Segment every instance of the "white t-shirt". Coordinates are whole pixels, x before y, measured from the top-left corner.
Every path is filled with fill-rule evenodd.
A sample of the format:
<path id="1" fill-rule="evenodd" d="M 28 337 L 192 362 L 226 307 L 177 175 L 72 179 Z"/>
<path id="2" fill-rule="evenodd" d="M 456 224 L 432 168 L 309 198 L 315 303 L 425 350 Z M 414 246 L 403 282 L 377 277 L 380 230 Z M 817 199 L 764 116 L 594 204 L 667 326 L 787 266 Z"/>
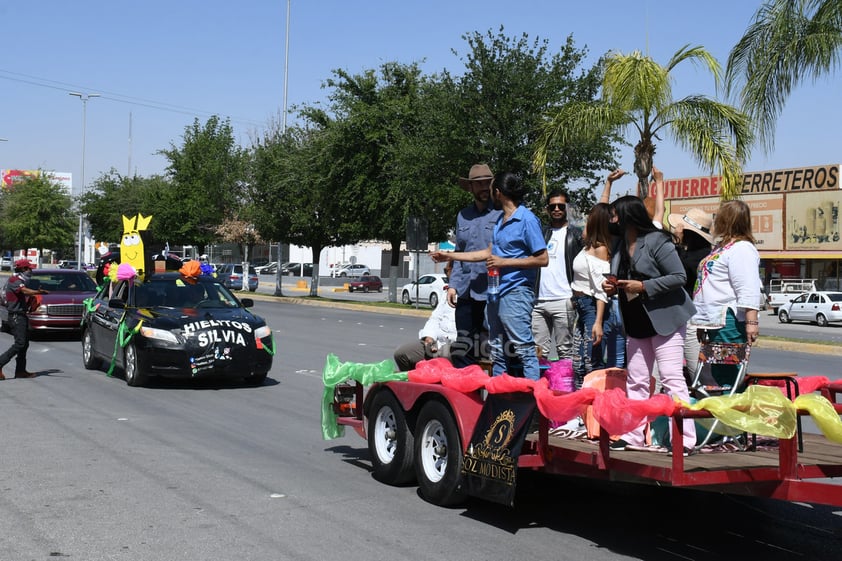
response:
<path id="1" fill-rule="evenodd" d="M 566 267 L 565 244 L 567 233 L 567 226 L 552 229 L 551 236 L 547 243 L 547 250 L 549 261 L 547 266 L 542 267 L 538 295 L 538 301 L 546 301 L 568 299 L 572 297 L 572 292 L 567 278 Z"/>

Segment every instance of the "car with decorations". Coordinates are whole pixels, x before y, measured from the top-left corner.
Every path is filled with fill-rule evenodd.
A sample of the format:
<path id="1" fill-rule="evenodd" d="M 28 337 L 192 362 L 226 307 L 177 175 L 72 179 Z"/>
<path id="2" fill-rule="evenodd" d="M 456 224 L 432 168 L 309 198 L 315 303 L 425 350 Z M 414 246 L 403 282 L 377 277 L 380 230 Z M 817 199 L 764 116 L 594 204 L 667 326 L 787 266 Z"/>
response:
<path id="1" fill-rule="evenodd" d="M 88 305 L 82 324 L 82 351 L 85 368 L 92 369 L 106 367 L 111 371 L 117 367 L 124 372 L 126 383 L 131 386 L 143 386 L 153 377 L 192 379 L 213 377 L 243 380 L 252 385 L 261 385 L 272 367 L 274 342 L 271 330 L 264 319 L 252 312 L 253 300 L 248 298 L 239 299 L 218 280 L 209 275 L 188 276 L 179 271 L 149 274 L 143 280 L 106 278 L 103 285 Z"/>

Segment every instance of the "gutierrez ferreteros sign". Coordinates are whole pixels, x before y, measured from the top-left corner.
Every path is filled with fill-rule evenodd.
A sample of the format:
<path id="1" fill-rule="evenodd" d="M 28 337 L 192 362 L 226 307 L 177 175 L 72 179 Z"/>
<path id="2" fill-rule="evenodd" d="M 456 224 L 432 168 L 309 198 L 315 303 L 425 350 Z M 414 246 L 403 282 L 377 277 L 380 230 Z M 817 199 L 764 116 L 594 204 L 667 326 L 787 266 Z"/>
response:
<path id="1" fill-rule="evenodd" d="M 840 163 L 820 166 L 744 173 L 741 188 L 741 194 L 764 194 L 838 190 L 840 186 Z M 720 196 L 721 176 L 704 176 L 687 178 L 665 180 L 665 199 L 678 199 L 704 197 L 716 197 Z"/>

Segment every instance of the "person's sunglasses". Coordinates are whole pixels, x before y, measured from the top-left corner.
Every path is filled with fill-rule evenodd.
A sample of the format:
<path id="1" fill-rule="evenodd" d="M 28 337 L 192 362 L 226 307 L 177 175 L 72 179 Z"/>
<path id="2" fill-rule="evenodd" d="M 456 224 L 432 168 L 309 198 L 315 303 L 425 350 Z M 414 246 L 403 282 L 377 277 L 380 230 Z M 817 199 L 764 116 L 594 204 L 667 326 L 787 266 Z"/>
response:
<path id="1" fill-rule="evenodd" d="M 553 210 L 562 210 L 562 211 L 566 210 L 566 203 L 553 203 L 547 205 L 547 208 L 552 211 Z"/>

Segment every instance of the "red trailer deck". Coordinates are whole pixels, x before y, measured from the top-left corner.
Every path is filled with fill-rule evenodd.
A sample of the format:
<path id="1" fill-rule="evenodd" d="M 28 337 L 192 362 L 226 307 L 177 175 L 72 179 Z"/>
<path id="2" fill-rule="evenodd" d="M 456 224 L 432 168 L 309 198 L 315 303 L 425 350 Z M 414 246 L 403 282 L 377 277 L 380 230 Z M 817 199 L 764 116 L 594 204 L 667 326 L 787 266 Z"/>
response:
<path id="1" fill-rule="evenodd" d="M 517 468 L 537 470 L 552 474 L 696 489 L 706 491 L 842 506 L 842 486 L 827 479 L 842 476 L 842 445 L 818 434 L 803 434 L 803 452 L 798 452 L 797 437 L 764 439 L 765 445 L 754 450 L 692 454 L 688 456 L 642 451 L 610 451 L 608 434 L 602 429 L 599 439 L 563 438 L 551 435 L 547 418 L 540 414 L 537 431 L 530 432 L 517 459 Z M 458 391 L 440 384 L 394 381 L 372 384 L 367 391 L 361 383 L 337 386 L 334 393 L 337 425 L 350 427 L 368 440 L 375 477 L 388 484 L 402 484 L 416 477 L 423 498 L 437 504 L 454 504 L 466 496 L 461 486 L 464 456 L 484 403 L 485 390 Z M 709 412 L 677 407 L 671 417 L 671 440 L 680 443 L 682 422 L 686 418 L 711 418 Z M 842 406 L 836 403 L 842 383 L 827 384 L 821 390 L 839 416 Z M 807 415 L 807 411 L 799 410 L 798 415 Z"/>

